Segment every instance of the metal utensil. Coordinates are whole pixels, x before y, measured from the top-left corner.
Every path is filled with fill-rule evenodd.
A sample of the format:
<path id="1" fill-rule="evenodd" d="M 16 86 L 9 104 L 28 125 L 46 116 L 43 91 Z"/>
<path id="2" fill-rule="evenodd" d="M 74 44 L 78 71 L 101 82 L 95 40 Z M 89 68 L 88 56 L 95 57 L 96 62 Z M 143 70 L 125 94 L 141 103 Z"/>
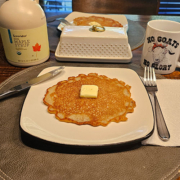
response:
<path id="1" fill-rule="evenodd" d="M 38 84 L 51 78 L 55 76 L 64 69 L 64 66 L 62 66 L 54 70 L 42 75 L 27 81 L 27 82 L 24 83 L 20 85 L 18 85 L 12 88 L 5 92 L 0 94 L 0 100 L 9 96 L 17 93 L 21 91 L 31 87 L 33 85 Z"/>
<path id="2" fill-rule="evenodd" d="M 65 19 L 63 18 L 57 18 L 56 20 L 60 21 L 61 22 L 66 25 L 71 26 L 73 25 Z"/>
<path id="3" fill-rule="evenodd" d="M 155 92 L 158 91 L 158 90 L 156 82 L 156 78 L 154 70 L 154 68 L 145 67 L 144 74 L 144 83 L 147 91 L 153 95 L 154 97 L 155 113 L 156 116 L 155 117 L 157 126 L 157 130 L 160 138 L 164 141 L 168 141 L 170 137 L 170 135 L 163 116 L 159 103 Z"/>
<path id="4" fill-rule="evenodd" d="M 50 23 L 55 21 L 59 21 L 66 25 L 68 25 L 72 26 L 74 24 L 72 24 L 64 18 L 57 18 L 53 19 L 47 20 L 47 23 Z"/>

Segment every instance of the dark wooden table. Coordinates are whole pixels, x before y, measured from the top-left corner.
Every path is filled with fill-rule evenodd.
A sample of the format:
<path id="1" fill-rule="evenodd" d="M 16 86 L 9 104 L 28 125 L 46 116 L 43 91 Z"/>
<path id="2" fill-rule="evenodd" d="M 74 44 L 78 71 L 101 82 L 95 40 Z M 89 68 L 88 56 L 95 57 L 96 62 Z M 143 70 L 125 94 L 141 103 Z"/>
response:
<path id="1" fill-rule="evenodd" d="M 14 74 L 26 68 L 19 67 L 16 67 L 8 63 L 5 57 L 5 56 L 1 39 L 0 37 L 0 83 L 2 82 Z M 126 15 L 127 19 L 129 19 L 139 23 L 140 24 L 145 28 L 146 28 L 147 24 L 148 21 L 156 19 L 166 19 L 175 21 L 180 22 L 180 16 L 158 16 L 132 15 Z M 142 46 L 137 49 L 133 51 L 133 54 L 132 63 L 139 65 L 140 65 L 140 62 L 142 50 Z M 167 75 L 164 75 L 164 77 L 169 78 L 176 79 L 180 79 L 180 69 L 177 68 L 176 71 L 171 74 Z M 50 57 L 48 61 L 56 61 L 54 53 L 52 51 Z M 54 15 L 59 15 L 58 13 L 48 14 L 47 12 L 46 17 L 56 16 Z"/>
<path id="2" fill-rule="evenodd" d="M 8 63 L 5 56 L 3 47 L 1 39 L 1 36 L 0 39 L 0 83 L 1 83 L 14 74 L 26 68 L 21 67 L 17 67 L 12 65 Z M 140 24 L 145 28 L 146 28 L 147 22 L 151 20 L 158 19 L 166 19 L 175 21 L 180 22 L 180 16 L 158 16 L 132 15 L 126 15 L 127 19 L 129 19 L 139 23 Z M 133 51 L 133 54 L 132 63 L 139 65 L 140 65 L 140 62 L 142 50 L 142 46 L 137 49 Z M 168 75 L 164 75 L 164 77 L 171 79 L 180 79 L 180 69 L 177 68 L 176 71 L 171 74 Z M 56 61 L 54 53 L 55 52 L 51 52 L 50 57 L 48 61 Z M 58 15 L 58 13 L 53 13 L 55 14 L 46 14 L 47 17 Z M 177 179 L 180 180 L 180 177 Z"/>

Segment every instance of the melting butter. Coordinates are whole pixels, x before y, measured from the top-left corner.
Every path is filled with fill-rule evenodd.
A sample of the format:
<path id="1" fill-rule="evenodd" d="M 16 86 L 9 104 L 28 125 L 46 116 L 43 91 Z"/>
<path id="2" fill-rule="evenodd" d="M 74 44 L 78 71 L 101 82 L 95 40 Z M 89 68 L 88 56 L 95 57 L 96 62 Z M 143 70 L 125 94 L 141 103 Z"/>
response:
<path id="1" fill-rule="evenodd" d="M 80 97 L 89 98 L 97 98 L 98 94 L 98 86 L 94 85 L 83 85 L 81 86 Z"/>
<path id="2" fill-rule="evenodd" d="M 95 25 L 100 26 L 102 25 L 98 23 L 93 21 L 94 22 L 90 22 L 89 25 L 91 26 Z"/>

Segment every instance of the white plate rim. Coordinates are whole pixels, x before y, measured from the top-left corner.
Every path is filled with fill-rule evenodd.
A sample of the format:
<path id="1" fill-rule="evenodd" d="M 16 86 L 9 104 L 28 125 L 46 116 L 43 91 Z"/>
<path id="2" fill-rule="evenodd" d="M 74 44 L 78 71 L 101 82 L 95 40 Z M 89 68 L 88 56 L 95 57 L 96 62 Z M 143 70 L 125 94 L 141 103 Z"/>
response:
<path id="1" fill-rule="evenodd" d="M 70 142 L 65 143 L 58 140 L 57 139 L 53 140 L 52 139 L 50 140 L 42 135 L 40 135 L 37 133 L 32 132 L 31 130 L 27 129 L 25 124 L 24 123 L 24 116 L 23 111 L 24 113 L 24 108 L 26 108 L 26 102 L 29 96 L 29 94 L 32 95 L 31 93 L 32 89 L 36 88 L 40 88 L 40 84 L 39 87 L 37 86 L 32 87 L 29 92 L 24 103 L 24 105 L 22 109 L 20 121 L 20 125 L 23 130 L 27 133 L 38 138 L 52 142 L 62 144 L 68 145 L 83 146 L 105 146 L 121 144 L 121 145 L 126 144 L 132 143 L 134 142 L 141 141 L 147 138 L 153 133 L 154 127 L 154 119 L 151 119 L 151 126 L 146 134 L 138 138 L 128 140 L 128 141 L 117 142 L 109 143 L 90 143 L 84 143 L 86 144 L 76 142 L 68 143 Z M 43 74 L 44 72 L 48 72 L 48 71 L 56 68 L 58 67 L 50 67 L 52 68 L 47 68 L 43 70 L 40 74 Z M 122 69 L 126 70 L 126 68 L 100 68 L 101 69 Z M 148 95 L 146 91 L 146 93 L 150 104 L 151 104 L 150 100 Z M 142 82 L 139 77 L 139 82 Z M 132 71 L 133 70 L 127 69 L 128 70 Z M 47 83 L 46 86 L 48 85 L 48 82 L 45 83 Z M 153 117 L 153 112 L 151 116 Z M 97 71 L 99 68 L 96 69 Z M 142 85 L 144 87 L 143 83 Z M 41 127 L 40 128 L 41 130 Z"/>

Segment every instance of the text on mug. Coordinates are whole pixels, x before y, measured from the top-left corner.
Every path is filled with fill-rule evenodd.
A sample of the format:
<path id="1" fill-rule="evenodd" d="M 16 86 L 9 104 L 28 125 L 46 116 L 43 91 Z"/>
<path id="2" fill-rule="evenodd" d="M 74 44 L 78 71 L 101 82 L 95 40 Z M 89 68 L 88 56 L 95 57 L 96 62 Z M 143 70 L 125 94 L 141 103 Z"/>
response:
<path id="1" fill-rule="evenodd" d="M 170 69 L 172 65 L 171 64 L 169 65 L 160 65 L 156 63 L 152 63 L 151 67 L 152 67 L 157 70 L 170 70 Z M 148 60 L 144 59 L 143 65 L 144 63 L 144 65 L 149 67 L 150 63 Z"/>
<path id="2" fill-rule="evenodd" d="M 171 40 L 173 39 L 169 38 L 158 36 L 157 39 L 158 42 L 160 42 L 170 45 L 175 48 L 176 48 L 180 45 L 179 44 L 176 40 Z M 149 37 L 147 38 L 148 42 L 149 43 L 157 41 L 156 40 L 154 36 Z"/>

